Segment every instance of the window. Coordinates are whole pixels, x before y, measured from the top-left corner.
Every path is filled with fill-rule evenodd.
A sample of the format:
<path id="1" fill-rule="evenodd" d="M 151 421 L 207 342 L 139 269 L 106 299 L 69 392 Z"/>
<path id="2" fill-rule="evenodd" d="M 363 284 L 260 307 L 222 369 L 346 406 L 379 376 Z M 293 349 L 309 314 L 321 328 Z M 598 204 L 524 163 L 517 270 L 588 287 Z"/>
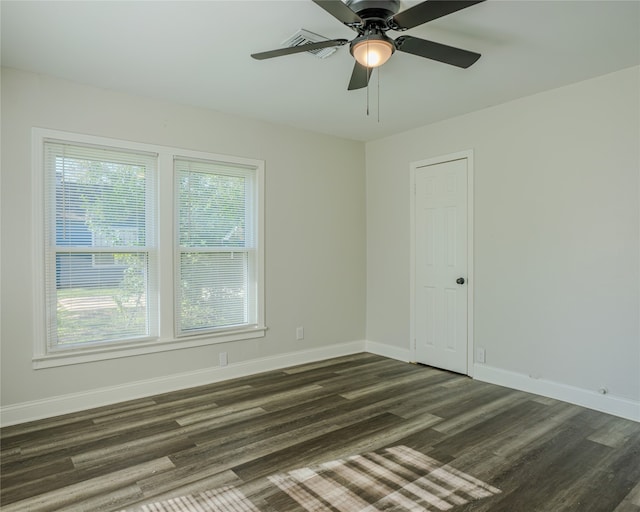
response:
<path id="1" fill-rule="evenodd" d="M 90 345 L 108 342 L 147 338 L 156 334 L 151 297 L 155 296 L 154 233 L 146 227 L 153 226 L 154 187 L 157 155 L 50 141 L 44 141 L 45 180 L 47 193 L 45 197 L 45 270 L 48 349 L 54 350 L 77 345 Z"/>
<path id="2" fill-rule="evenodd" d="M 253 169 L 212 162 L 175 159 L 176 186 L 178 198 L 178 238 L 179 254 L 176 264 L 176 272 L 178 276 L 177 335 L 234 328 L 257 324 L 257 297 L 254 285 L 257 261 L 255 230 L 256 224 L 254 204 L 255 189 Z"/>
<path id="3" fill-rule="evenodd" d="M 43 274 L 34 276 L 39 298 L 38 315 L 43 321 L 36 325 L 35 368 L 52 366 L 264 336 L 263 271 L 263 163 L 258 161 L 44 130 L 34 128 L 34 183 L 36 210 L 36 257 Z"/>

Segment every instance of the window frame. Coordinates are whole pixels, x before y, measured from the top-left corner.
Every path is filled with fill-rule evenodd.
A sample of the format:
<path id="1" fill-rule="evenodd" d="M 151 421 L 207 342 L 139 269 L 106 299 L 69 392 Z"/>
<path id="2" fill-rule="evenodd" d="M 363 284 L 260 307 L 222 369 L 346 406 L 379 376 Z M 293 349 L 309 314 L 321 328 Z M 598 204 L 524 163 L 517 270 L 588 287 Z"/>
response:
<path id="1" fill-rule="evenodd" d="M 38 369 L 196 347 L 234 341 L 264 337 L 267 329 L 265 324 L 264 277 L 264 161 L 252 159 L 88 135 L 41 128 L 32 128 L 32 185 L 33 264 L 34 329 L 32 367 Z M 98 345 L 81 346 L 52 350 L 48 345 L 45 270 L 46 266 L 45 227 L 45 194 L 49 192 L 46 188 L 44 152 L 44 142 L 52 140 L 70 144 L 89 145 L 157 154 L 154 215 L 150 229 L 155 231 L 157 267 L 157 335 L 138 341 L 119 341 L 105 342 Z M 255 324 L 232 329 L 178 336 L 174 305 L 178 295 L 175 288 L 177 281 L 174 262 L 179 249 L 176 244 L 178 214 L 176 210 L 177 192 L 175 188 L 173 160 L 177 157 L 221 162 L 254 169 L 255 175 L 254 199 L 255 219 L 256 274 L 254 282 L 257 303 L 256 320 Z"/>
<path id="2" fill-rule="evenodd" d="M 92 264 L 93 268 L 102 269 L 109 268 L 113 268 L 121 265 L 117 263 L 114 258 L 107 263 L 103 263 L 97 262 L 96 256 L 100 255 L 109 254 L 102 251 L 92 254 Z M 96 235 L 92 232 L 92 242 L 93 246 L 100 246 L 103 244 L 96 243 Z M 124 228 L 127 229 L 132 229 L 130 228 Z"/>

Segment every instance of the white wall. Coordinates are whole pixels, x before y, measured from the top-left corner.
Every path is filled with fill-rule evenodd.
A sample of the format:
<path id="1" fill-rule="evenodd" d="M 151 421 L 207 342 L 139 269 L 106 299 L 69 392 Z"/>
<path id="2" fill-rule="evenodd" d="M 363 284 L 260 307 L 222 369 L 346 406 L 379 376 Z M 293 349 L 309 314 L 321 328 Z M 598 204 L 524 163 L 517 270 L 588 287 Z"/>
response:
<path id="1" fill-rule="evenodd" d="M 105 401 L 126 397 L 139 381 L 161 385 L 165 376 L 193 374 L 196 380 L 212 378 L 206 370 L 218 366 L 218 351 L 228 351 L 230 365 L 253 361 L 278 361 L 278 356 L 307 350 L 314 356 L 334 353 L 333 347 L 356 340 L 363 347 L 365 320 L 365 223 L 364 144 L 145 98 L 131 96 L 10 69 L 2 69 L 2 346 L 2 406 L 6 411 L 19 404 L 35 405 L 23 414 L 49 414 L 57 412 L 54 405 L 43 411 L 48 398 L 73 395 L 77 401 L 55 401 L 62 409 L 83 406 L 82 395 L 90 401 L 93 391 L 107 389 L 121 391 L 108 393 Z M 33 126 L 266 160 L 266 318 L 269 329 L 265 338 L 35 371 L 31 365 L 33 338 L 32 249 L 31 130 Z M 304 326 L 305 341 L 295 341 L 295 326 Z"/>
<path id="2" fill-rule="evenodd" d="M 475 289 L 474 344 L 486 348 L 486 365 L 475 365 L 475 376 L 552 394 L 586 398 L 605 385 L 609 391 L 608 399 L 617 400 L 627 414 L 640 420 L 640 227 L 639 223 L 640 115 L 640 68 L 636 67 L 487 109 L 366 144 L 367 187 L 367 339 L 411 353 L 409 314 L 409 235 L 409 163 L 465 150 L 474 150 Z"/>

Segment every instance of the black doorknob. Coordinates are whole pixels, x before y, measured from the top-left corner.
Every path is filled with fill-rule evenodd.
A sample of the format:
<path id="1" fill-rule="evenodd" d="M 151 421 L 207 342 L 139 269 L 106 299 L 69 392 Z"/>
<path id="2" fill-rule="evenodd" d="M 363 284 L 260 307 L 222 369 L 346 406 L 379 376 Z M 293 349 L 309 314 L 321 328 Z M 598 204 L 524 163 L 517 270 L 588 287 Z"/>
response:
<path id="1" fill-rule="evenodd" d="M 461 277 L 456 280 L 456 283 L 461 285 L 465 283 L 465 279 L 462 277 Z"/>

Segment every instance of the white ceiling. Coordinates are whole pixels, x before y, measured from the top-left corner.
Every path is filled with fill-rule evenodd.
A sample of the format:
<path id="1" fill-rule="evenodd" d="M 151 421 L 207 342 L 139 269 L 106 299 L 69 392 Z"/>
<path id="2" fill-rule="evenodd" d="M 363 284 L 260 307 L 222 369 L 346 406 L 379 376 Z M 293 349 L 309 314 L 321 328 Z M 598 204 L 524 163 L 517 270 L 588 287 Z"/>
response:
<path id="1" fill-rule="evenodd" d="M 260 61 L 250 58 L 251 53 L 275 49 L 301 27 L 330 38 L 353 38 L 356 34 L 309 0 L 115 1 L 1 1 L 2 65 L 52 75 L 77 82 L 221 111 L 360 140 L 370 140 L 556 87 L 640 64 L 640 0 L 490 0 L 407 31 L 408 34 L 482 53 L 482 58 L 466 70 L 398 52 L 372 77 L 368 93 L 370 113 L 367 117 L 367 90 L 346 91 L 354 61 L 345 46 L 324 60 L 307 53 Z M 404 1 L 404 9 L 418 1 Z"/>

